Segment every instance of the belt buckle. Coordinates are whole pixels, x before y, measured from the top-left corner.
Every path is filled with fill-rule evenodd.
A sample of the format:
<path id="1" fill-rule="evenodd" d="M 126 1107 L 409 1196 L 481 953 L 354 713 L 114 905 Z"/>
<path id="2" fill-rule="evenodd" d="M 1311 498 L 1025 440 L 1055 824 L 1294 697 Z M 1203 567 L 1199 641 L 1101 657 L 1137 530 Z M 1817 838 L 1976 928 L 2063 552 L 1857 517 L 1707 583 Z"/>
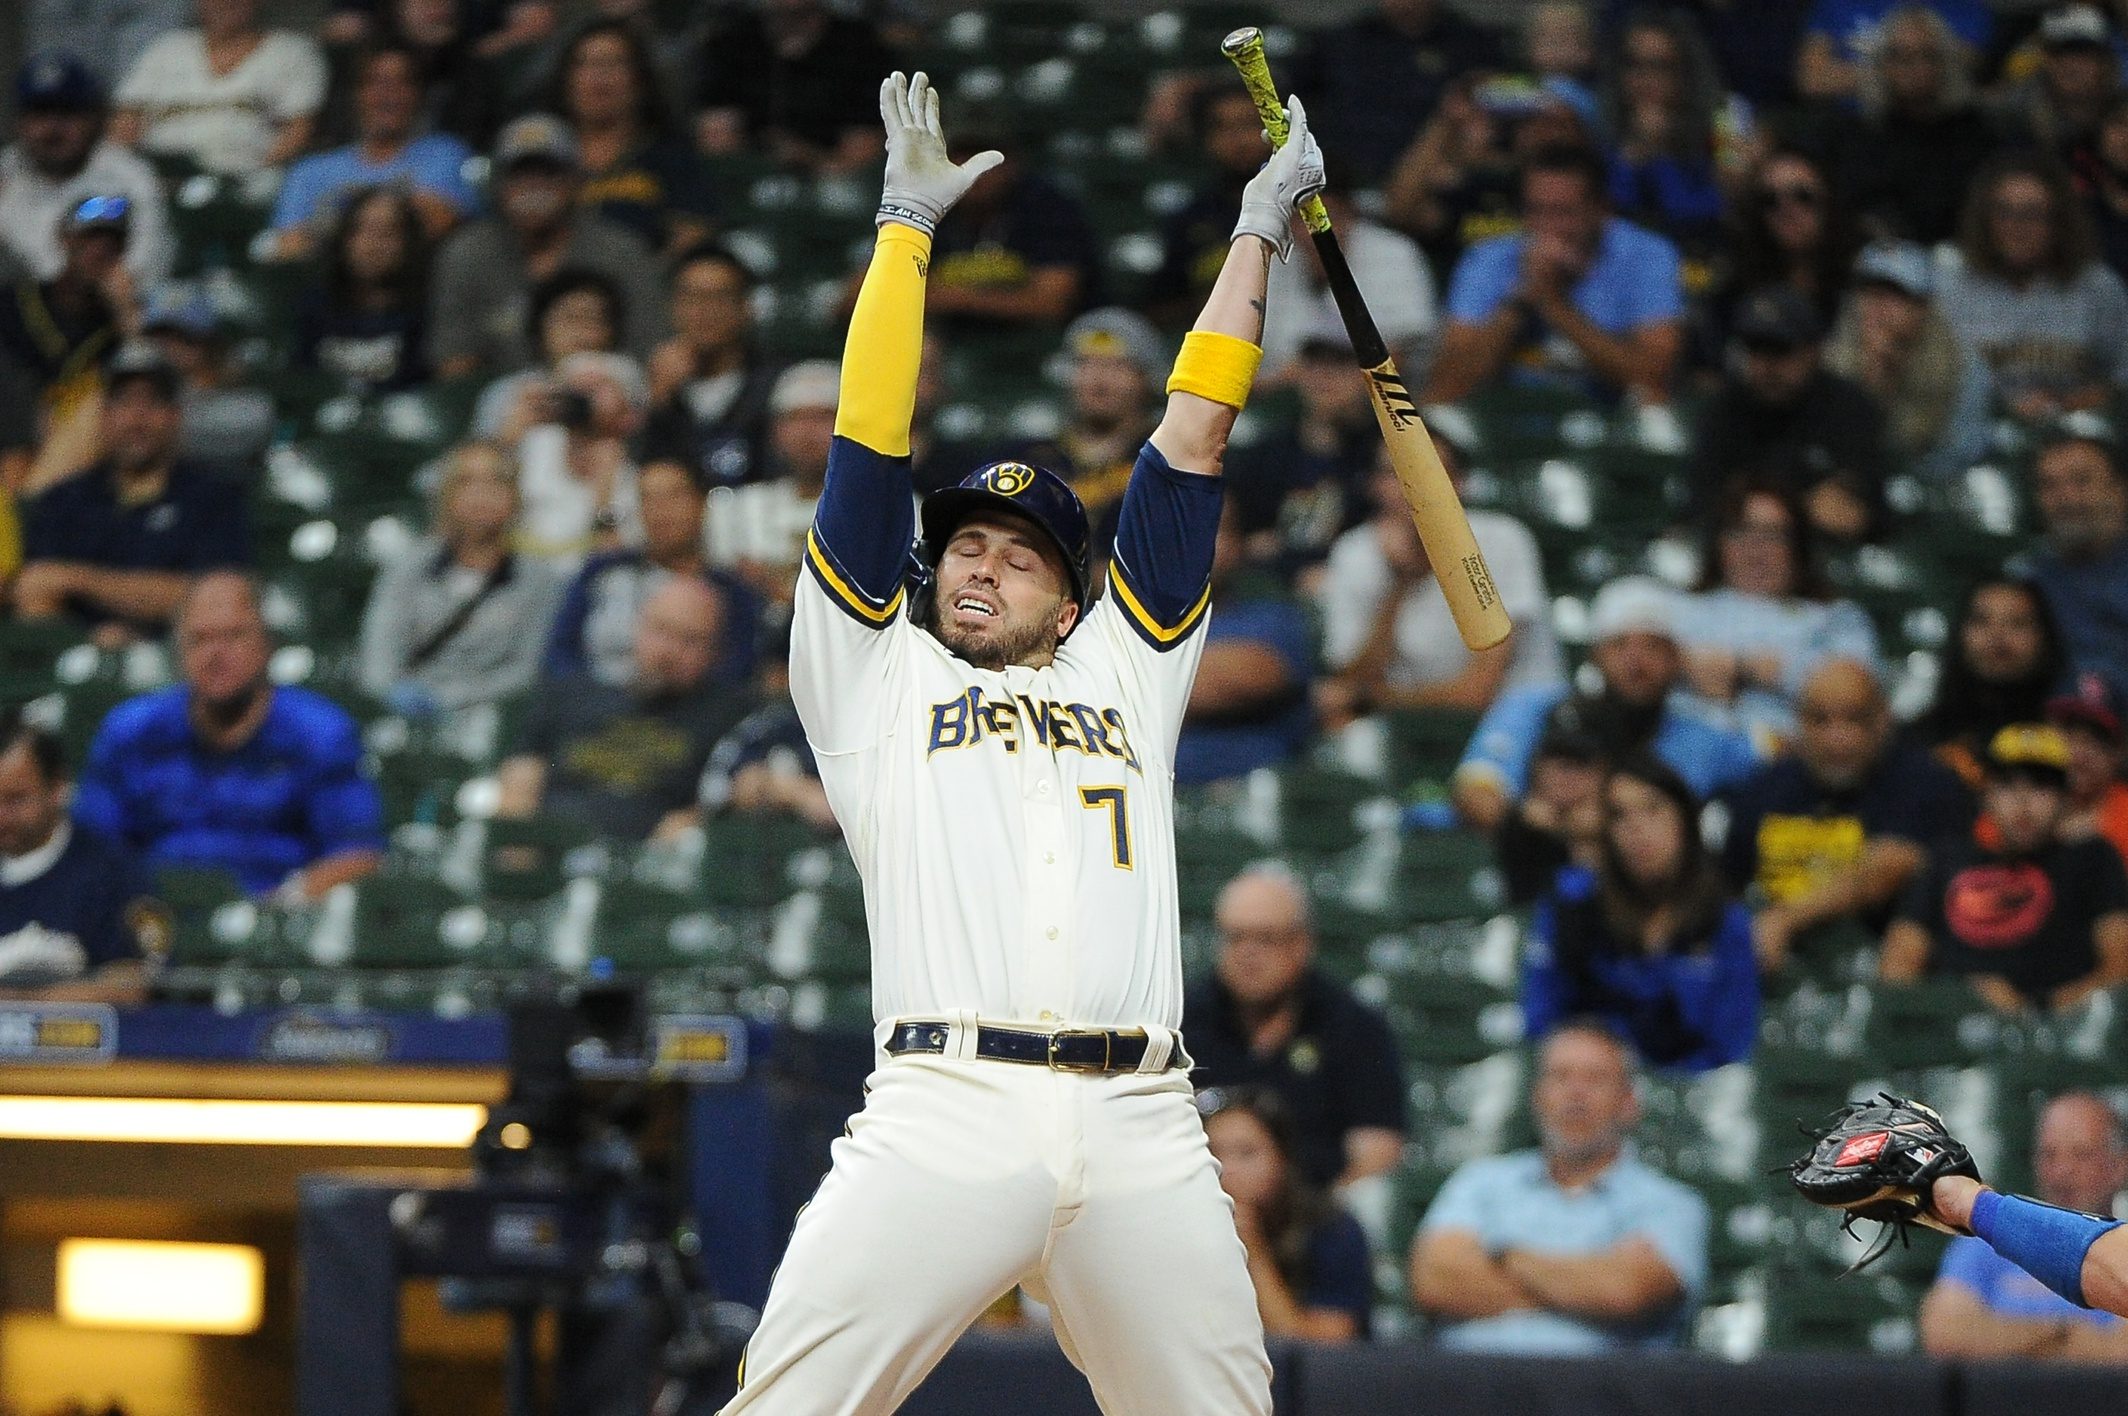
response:
<path id="1" fill-rule="evenodd" d="M 1103 1074 L 1109 1072 L 1114 1036 L 1106 1029 L 1065 1029 L 1050 1033 L 1047 1049 L 1047 1066 L 1053 1070 L 1072 1073 Z M 1098 1037 L 1103 1041 L 1102 1058 L 1100 1063 L 1092 1065 L 1065 1061 L 1059 1057 L 1059 1046 L 1067 1039 L 1085 1038 Z"/>

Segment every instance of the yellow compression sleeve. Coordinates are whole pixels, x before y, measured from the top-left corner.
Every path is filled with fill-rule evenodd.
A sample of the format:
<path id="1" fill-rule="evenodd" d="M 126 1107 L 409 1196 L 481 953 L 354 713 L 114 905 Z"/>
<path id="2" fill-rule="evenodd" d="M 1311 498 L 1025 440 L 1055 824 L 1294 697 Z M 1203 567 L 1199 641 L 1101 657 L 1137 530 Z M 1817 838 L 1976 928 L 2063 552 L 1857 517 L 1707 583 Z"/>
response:
<path id="1" fill-rule="evenodd" d="M 843 362 L 835 432 L 889 457 L 908 457 L 921 350 L 926 278 L 930 261 L 931 237 L 911 227 L 889 222 L 880 228 L 874 252 L 851 317 Z"/>
<path id="2" fill-rule="evenodd" d="M 1194 330 L 1187 334 L 1166 385 L 1166 393 L 1187 392 L 1238 410 L 1244 407 L 1263 353 L 1260 347 L 1244 339 L 1213 331 Z"/>

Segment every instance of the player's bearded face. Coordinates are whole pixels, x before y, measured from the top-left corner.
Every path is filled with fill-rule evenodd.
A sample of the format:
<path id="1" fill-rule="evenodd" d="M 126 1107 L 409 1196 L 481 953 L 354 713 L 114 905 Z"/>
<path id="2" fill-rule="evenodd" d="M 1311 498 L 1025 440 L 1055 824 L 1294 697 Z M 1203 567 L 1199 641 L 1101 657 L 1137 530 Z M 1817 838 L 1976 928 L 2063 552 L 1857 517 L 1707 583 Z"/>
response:
<path id="1" fill-rule="evenodd" d="M 938 563 L 937 587 L 928 628 L 950 651 L 978 667 L 995 670 L 1012 665 L 1040 666 L 1050 661 L 1060 640 L 1076 620 L 1078 611 L 1068 594 L 1069 581 L 1060 556 L 1044 534 L 1022 518 L 1002 516 L 973 518 L 955 531 Z"/>

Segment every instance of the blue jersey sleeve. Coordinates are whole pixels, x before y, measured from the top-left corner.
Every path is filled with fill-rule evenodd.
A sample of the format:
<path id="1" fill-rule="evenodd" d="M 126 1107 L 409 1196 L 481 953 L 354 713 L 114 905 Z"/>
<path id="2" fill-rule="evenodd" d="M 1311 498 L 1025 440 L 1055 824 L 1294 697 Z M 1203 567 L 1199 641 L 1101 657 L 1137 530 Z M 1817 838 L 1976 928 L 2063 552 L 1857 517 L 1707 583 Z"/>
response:
<path id="1" fill-rule="evenodd" d="M 903 581 L 914 533 L 910 459 L 886 455 L 839 434 L 833 438 L 823 491 L 806 544 L 806 570 L 836 606 L 860 623 L 880 629 L 891 623 L 903 597 Z"/>
<path id="2" fill-rule="evenodd" d="M 130 749 L 130 738 L 125 729 L 123 707 L 106 718 L 93 739 L 88 758 L 75 784 L 71 814 L 77 824 L 121 849 L 134 850 L 141 844 L 133 839 L 124 783 L 127 779 L 124 763 Z"/>
<path id="3" fill-rule="evenodd" d="M 1209 601 L 1209 582 L 1222 500 L 1221 479 L 1175 470 L 1149 441 L 1141 450 L 1122 501 L 1110 574 L 1111 587 L 1133 630 L 1154 649 L 1164 652 L 1181 642 L 1203 620 Z"/>
<path id="4" fill-rule="evenodd" d="M 342 715 L 337 722 L 321 720 L 315 731 L 313 770 L 306 792 L 305 810 L 308 832 L 314 847 L 313 860 L 355 850 L 382 850 L 384 843 L 382 798 L 377 786 L 363 773 L 360 737 L 353 721 Z"/>

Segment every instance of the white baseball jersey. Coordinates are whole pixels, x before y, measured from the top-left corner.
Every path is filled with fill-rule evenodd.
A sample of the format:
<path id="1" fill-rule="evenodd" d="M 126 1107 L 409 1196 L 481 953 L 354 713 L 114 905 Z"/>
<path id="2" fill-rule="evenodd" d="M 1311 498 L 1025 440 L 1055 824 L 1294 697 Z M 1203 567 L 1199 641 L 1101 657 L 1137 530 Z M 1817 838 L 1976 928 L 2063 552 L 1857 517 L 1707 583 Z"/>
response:
<path id="1" fill-rule="evenodd" d="M 791 649 L 792 695 L 817 758 L 821 779 L 863 879 L 873 961 L 875 1019 L 957 1014 L 1045 1026 L 1180 1027 L 1183 989 L 1173 839 L 1173 753 L 1199 657 L 1220 499 L 1218 480 L 1172 470 L 1149 443 L 1141 453 L 1121 515 L 1109 586 L 1045 667 L 985 671 L 959 658 L 902 612 L 903 557 L 911 538 L 906 465 L 839 437 L 796 597 Z M 994 489 L 1010 494 L 1016 480 L 1008 473 Z"/>

